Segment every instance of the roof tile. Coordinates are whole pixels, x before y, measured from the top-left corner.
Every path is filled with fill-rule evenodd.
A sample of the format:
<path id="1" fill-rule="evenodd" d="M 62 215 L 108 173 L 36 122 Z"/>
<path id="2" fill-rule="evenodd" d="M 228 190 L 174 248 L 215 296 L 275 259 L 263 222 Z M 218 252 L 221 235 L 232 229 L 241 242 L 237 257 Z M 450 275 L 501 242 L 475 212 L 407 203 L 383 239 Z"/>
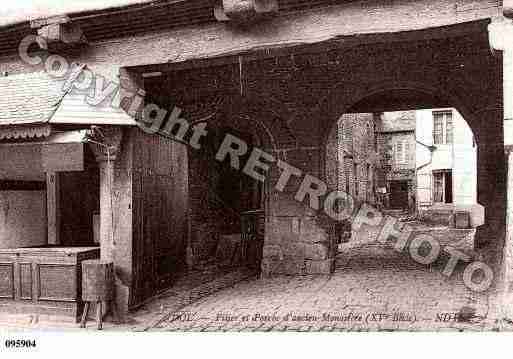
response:
<path id="1" fill-rule="evenodd" d="M 34 73 L 20 74 L 0 77 L 0 125 L 9 125 L 39 123 L 47 123 L 57 108 L 64 95 L 63 86 L 64 81 L 53 78 L 44 72 L 36 72 Z"/>

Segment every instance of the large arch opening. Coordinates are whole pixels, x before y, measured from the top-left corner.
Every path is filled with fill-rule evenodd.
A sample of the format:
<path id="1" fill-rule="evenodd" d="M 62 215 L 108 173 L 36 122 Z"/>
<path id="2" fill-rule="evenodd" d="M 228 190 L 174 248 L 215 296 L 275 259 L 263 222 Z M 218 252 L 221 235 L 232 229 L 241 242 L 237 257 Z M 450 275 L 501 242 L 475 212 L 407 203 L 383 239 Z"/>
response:
<path id="1" fill-rule="evenodd" d="M 495 238 L 495 244 L 499 244 L 501 234 L 500 229 L 490 232 L 491 222 L 500 221 L 502 215 L 489 200 L 494 189 L 483 190 L 483 183 L 489 175 L 486 165 L 486 153 L 492 145 L 486 142 L 486 128 L 480 125 L 483 119 L 473 114 L 455 98 L 441 92 L 413 85 L 408 86 L 370 90 L 349 106 L 340 108 L 341 112 L 324 138 L 325 180 L 329 187 L 348 194 L 360 203 L 366 203 L 378 209 L 385 215 L 391 215 L 421 231 L 432 231 L 447 244 L 461 246 L 465 251 L 477 253 L 482 237 Z M 368 237 L 369 233 L 356 233 L 349 223 L 338 227 L 335 235 L 340 254 L 344 255 L 356 245 L 350 241 Z M 337 103 L 333 97 L 328 103 Z M 480 138 L 484 145 L 480 149 Z"/>

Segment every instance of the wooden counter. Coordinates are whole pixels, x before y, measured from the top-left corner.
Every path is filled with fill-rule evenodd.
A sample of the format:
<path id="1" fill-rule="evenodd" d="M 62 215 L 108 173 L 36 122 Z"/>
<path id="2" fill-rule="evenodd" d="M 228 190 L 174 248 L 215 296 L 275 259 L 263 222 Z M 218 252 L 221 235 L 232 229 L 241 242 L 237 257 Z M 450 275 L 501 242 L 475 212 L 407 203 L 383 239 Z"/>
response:
<path id="1" fill-rule="evenodd" d="M 90 259 L 96 259 L 100 257 L 100 249 L 96 247 L 43 247 L 35 248 L 0 249 L 0 312 L 12 314 L 29 314 L 46 315 L 50 317 L 65 317 L 76 321 L 81 314 L 83 305 L 81 299 L 81 262 Z"/>

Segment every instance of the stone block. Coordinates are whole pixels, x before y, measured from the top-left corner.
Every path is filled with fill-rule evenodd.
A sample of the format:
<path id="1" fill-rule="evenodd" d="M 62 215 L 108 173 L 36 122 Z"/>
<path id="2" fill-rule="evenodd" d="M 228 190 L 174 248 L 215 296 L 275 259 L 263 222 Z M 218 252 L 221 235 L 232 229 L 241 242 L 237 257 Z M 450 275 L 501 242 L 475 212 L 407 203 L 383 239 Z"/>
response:
<path id="1" fill-rule="evenodd" d="M 306 273 L 305 261 L 303 259 L 292 257 L 284 257 L 283 259 L 269 258 L 264 258 L 261 265 L 262 267 L 262 276 L 267 277 L 274 275 L 300 275 Z"/>
<path id="2" fill-rule="evenodd" d="M 354 244 L 359 244 L 363 245 L 375 242 L 378 238 L 383 228 L 378 226 L 371 226 L 363 224 L 359 230 L 351 230 L 351 237 L 350 242 Z"/>
<path id="3" fill-rule="evenodd" d="M 470 211 L 470 225 L 472 228 L 476 228 L 485 224 L 485 207 L 479 204 L 476 204 L 471 206 Z"/>
<path id="4" fill-rule="evenodd" d="M 454 227 L 458 229 L 466 229 L 470 227 L 470 215 L 468 212 L 464 211 L 456 211 L 454 214 Z"/>
<path id="5" fill-rule="evenodd" d="M 304 247 L 304 257 L 305 259 L 316 260 L 323 260 L 328 259 L 329 255 L 329 247 L 325 244 L 318 243 L 316 244 L 305 244 Z"/>
<path id="6" fill-rule="evenodd" d="M 317 221 L 316 217 L 306 217 L 301 219 L 301 225 L 300 230 L 302 234 L 318 233 L 320 231 L 324 231 L 324 229 L 320 227 L 319 223 Z"/>
<path id="7" fill-rule="evenodd" d="M 317 176 L 316 171 L 319 167 L 321 155 L 321 150 L 312 148 L 300 148 L 295 150 L 287 151 L 286 156 L 286 162 L 291 165 L 300 169 L 313 176 Z"/>
<path id="8" fill-rule="evenodd" d="M 322 260 L 327 259 L 329 251 L 327 245 L 319 243 L 315 244 L 311 244 L 302 242 L 289 242 L 283 241 L 281 247 L 282 251 L 285 256 L 291 256 L 305 259 Z"/>
<path id="9" fill-rule="evenodd" d="M 312 217 L 316 215 L 316 211 L 309 207 L 309 197 L 307 196 L 303 202 L 296 201 L 294 197 L 296 193 L 286 193 L 274 192 L 271 196 L 272 202 L 269 211 L 271 216 L 282 217 Z"/>
<path id="10" fill-rule="evenodd" d="M 295 195 L 299 189 L 303 181 L 304 175 L 298 176 L 292 175 L 288 181 L 283 189 L 283 193 Z M 272 187 L 272 190 L 278 193 L 281 193 L 275 189 L 282 174 L 283 170 L 277 166 L 273 166 L 271 170 L 269 171 L 267 176 L 268 180 Z"/>
<path id="11" fill-rule="evenodd" d="M 295 275 L 301 275 L 306 274 L 305 262 L 302 258 L 298 258 L 291 256 L 287 256 L 280 262 L 276 269 L 276 274 Z"/>
<path id="12" fill-rule="evenodd" d="M 283 251 L 280 245 L 278 245 L 272 244 L 274 245 L 265 244 L 263 248 L 263 252 L 262 257 L 266 260 L 277 259 L 281 260 L 284 256 Z"/>
<path id="13" fill-rule="evenodd" d="M 305 270 L 307 274 L 330 274 L 334 272 L 335 268 L 335 259 L 333 258 L 334 259 L 318 260 L 306 260 L 305 263 L 306 267 Z"/>
<path id="14" fill-rule="evenodd" d="M 333 273 L 335 260 L 335 258 L 328 259 L 328 248 L 321 246 L 310 246 L 308 250 L 310 254 L 297 256 L 293 255 L 293 252 L 287 253 L 282 252 L 277 248 L 269 248 L 265 249 L 265 253 L 261 263 L 263 276 L 282 275 L 326 274 Z M 312 259 L 306 258 L 308 257 L 312 257 Z"/>
<path id="15" fill-rule="evenodd" d="M 301 234 L 299 239 L 303 242 L 312 243 L 325 243 L 329 242 L 329 237 L 328 233 L 324 232 L 320 232 L 316 233 Z"/>
<path id="16" fill-rule="evenodd" d="M 223 262 L 231 260 L 233 257 L 235 252 L 239 247 L 241 243 L 241 234 L 234 234 L 232 235 L 222 235 L 219 240 L 216 251 L 216 260 L 219 262 Z"/>

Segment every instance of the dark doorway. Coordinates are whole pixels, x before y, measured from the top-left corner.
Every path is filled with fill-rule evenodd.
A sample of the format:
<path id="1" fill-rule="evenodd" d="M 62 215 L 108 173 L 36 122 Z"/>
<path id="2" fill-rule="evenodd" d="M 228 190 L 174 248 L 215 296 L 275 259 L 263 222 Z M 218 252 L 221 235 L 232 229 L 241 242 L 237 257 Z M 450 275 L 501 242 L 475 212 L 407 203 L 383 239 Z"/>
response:
<path id="1" fill-rule="evenodd" d="M 223 210 L 224 214 L 229 220 L 224 219 L 224 225 L 221 231 L 224 234 L 232 234 L 241 232 L 241 214 L 247 211 L 260 210 L 262 205 L 262 193 L 261 184 L 247 175 L 243 173 L 241 169 L 235 169 L 231 166 L 229 156 L 222 163 L 216 160 L 211 161 L 212 169 L 210 192 L 212 197 L 213 206 Z M 224 127 L 219 129 L 216 138 L 217 144 L 215 148 L 219 148 L 226 135 L 230 134 L 244 141 L 248 146 L 248 150 L 246 154 L 239 159 L 243 165 L 248 159 L 253 147 L 253 138 L 251 134 L 241 132 L 229 127 Z"/>
<path id="2" fill-rule="evenodd" d="M 59 172 L 60 184 L 60 209 L 61 213 L 60 226 L 60 240 L 62 246 L 93 246 L 98 245 L 95 241 L 94 219 L 95 214 L 99 220 L 100 204 L 100 172 L 94 155 L 88 146 L 84 146 L 84 171 L 64 172 Z"/>
<path id="3" fill-rule="evenodd" d="M 408 208 L 408 181 L 390 181 L 390 208 L 395 209 L 401 209 Z"/>
<path id="4" fill-rule="evenodd" d="M 452 172 L 448 171 L 447 173 L 446 171 L 445 188 L 445 199 L 446 203 L 451 203 L 453 202 L 452 179 Z"/>
<path id="5" fill-rule="evenodd" d="M 434 185 L 434 202 L 439 203 L 453 203 L 452 173 L 450 170 L 444 170 L 442 171 L 433 171 Z"/>

